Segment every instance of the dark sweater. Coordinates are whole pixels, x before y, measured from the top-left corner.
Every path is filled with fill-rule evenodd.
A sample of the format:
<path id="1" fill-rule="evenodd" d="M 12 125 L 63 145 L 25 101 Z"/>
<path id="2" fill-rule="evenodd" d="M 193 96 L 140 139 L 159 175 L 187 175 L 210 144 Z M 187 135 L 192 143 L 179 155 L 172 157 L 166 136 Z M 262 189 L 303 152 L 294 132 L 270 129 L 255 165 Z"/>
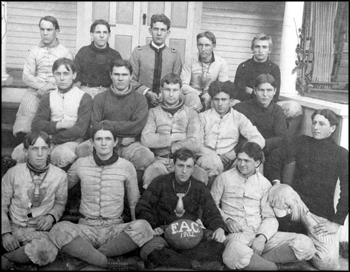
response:
<path id="1" fill-rule="evenodd" d="M 296 169 L 294 174 L 292 186 L 298 193 L 311 212 L 319 216 L 321 216 L 333 222 L 343 225 L 348 212 L 348 191 L 349 177 L 348 158 L 349 154 L 346 149 L 336 144 L 331 137 L 320 140 L 316 140 L 312 137 L 304 135 L 297 138 L 296 142 L 288 147 L 287 157 L 285 163 L 296 161 Z M 338 177 L 340 181 L 340 198 L 337 207 L 337 211 L 335 214 L 333 202 L 335 189 Z M 277 172 L 276 171 L 274 178 L 279 179 L 283 165 L 284 164 L 280 162 L 284 159 L 283 156 L 276 159 L 275 163 Z"/>
<path id="2" fill-rule="evenodd" d="M 94 44 L 94 41 L 90 45 L 82 47 L 78 52 L 75 57 L 74 61 L 77 68 L 77 77 L 75 82 L 79 81 L 83 84 L 100 85 L 108 87 L 112 82 L 109 72 L 110 70 L 110 63 L 117 59 L 121 59 L 121 55 L 115 50 L 109 47 L 108 42 L 106 48 L 102 49 L 97 48 Z"/>
<path id="3" fill-rule="evenodd" d="M 285 115 L 282 108 L 278 105 L 273 102 L 271 102 L 269 106 L 265 109 L 255 98 L 236 104 L 233 108 L 243 114 L 256 126 L 258 130 L 266 140 L 264 151 L 265 155 L 267 155 L 274 149 L 282 146 L 284 143 L 286 137 L 287 127 Z"/>
<path id="4" fill-rule="evenodd" d="M 277 102 L 279 97 L 281 80 L 280 79 L 280 71 L 279 66 L 274 63 L 268 59 L 265 62 L 259 63 L 252 58 L 240 64 L 237 69 L 234 82 L 234 98 L 243 101 L 250 99 L 254 97 L 254 93 L 248 95 L 245 90 L 246 87 L 254 88 L 254 81 L 260 74 L 264 74 L 268 73 L 272 75 L 276 81 L 277 89 L 273 101 Z"/>
<path id="5" fill-rule="evenodd" d="M 137 219 L 145 219 L 151 224 L 152 228 L 168 225 L 174 221 L 181 219 L 176 216 L 174 211 L 178 200 L 173 188 L 173 181 L 175 178 L 174 172 L 160 176 L 153 180 L 142 196 L 138 203 L 137 203 L 135 211 Z M 205 184 L 191 177 L 192 183 L 189 191 L 183 199 L 185 212 L 182 219 L 189 219 L 195 221 L 200 217 L 200 208 L 203 212 L 201 219 L 205 227 L 214 231 L 221 227 L 227 232 L 228 231 L 225 223 L 208 189 Z M 184 193 L 187 191 L 189 184 L 189 180 L 183 184 L 176 184 L 176 193 Z"/>
<path id="6" fill-rule="evenodd" d="M 134 90 L 132 86 L 126 94 L 119 95 L 112 91 L 110 88 L 104 92 L 97 94 L 93 100 L 93 107 L 91 117 L 91 124 L 100 123 L 105 120 L 109 120 L 112 125 L 117 137 L 140 137 L 142 131 L 148 119 L 148 106 L 146 98 L 141 94 Z"/>

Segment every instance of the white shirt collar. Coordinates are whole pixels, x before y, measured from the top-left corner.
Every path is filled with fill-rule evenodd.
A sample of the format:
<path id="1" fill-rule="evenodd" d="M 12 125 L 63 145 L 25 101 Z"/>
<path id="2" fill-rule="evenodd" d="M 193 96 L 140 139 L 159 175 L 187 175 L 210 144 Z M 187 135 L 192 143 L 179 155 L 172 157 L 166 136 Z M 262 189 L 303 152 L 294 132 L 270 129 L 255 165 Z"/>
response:
<path id="1" fill-rule="evenodd" d="M 162 48 L 165 46 L 164 42 L 161 46 L 157 46 L 152 40 L 151 42 L 152 46 L 158 49 Z"/>

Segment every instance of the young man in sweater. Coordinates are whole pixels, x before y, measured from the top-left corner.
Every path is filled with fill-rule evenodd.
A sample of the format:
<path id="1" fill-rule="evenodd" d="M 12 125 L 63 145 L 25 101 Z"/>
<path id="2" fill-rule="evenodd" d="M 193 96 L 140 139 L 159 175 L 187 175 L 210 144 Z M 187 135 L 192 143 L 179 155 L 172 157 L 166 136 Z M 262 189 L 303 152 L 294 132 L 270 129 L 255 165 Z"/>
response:
<path id="1" fill-rule="evenodd" d="M 170 73 L 163 78 L 161 82 L 161 92 L 163 99 L 162 103 L 156 107 L 149 110 L 149 114 L 147 122 L 141 134 L 141 143 L 152 150 L 155 155 L 155 162 L 146 168 L 143 177 L 143 188 L 146 189 L 150 182 L 156 177 L 162 174 L 166 174 L 174 171 L 174 164 L 172 158 L 175 151 L 182 147 L 186 147 L 197 154 L 201 151 L 200 132 L 200 123 L 198 113 L 194 110 L 186 106 L 181 98 L 181 93 L 182 81 L 179 75 Z M 206 183 L 208 179 L 205 170 L 195 165 L 194 174 L 196 178 Z"/>
<path id="2" fill-rule="evenodd" d="M 281 79 L 280 70 L 279 66 L 272 62 L 269 58 L 273 45 L 271 37 L 263 33 L 260 33 L 253 38 L 251 45 L 251 49 L 253 53 L 253 57 L 250 59 L 240 64 L 237 69 L 234 82 L 234 104 L 239 102 L 248 100 L 254 97 L 254 91 L 253 93 L 255 79 L 261 74 L 271 74 L 275 80 L 276 91 L 273 97 L 273 102 L 278 103 L 282 108 L 287 120 L 287 130 L 288 128 L 287 139 L 288 142 L 294 140 L 298 133 L 298 130 L 302 120 L 303 111 L 301 106 L 298 102 L 292 101 L 278 101 L 280 93 Z"/>
<path id="3" fill-rule="evenodd" d="M 161 103 L 162 99 L 160 92 L 160 81 L 167 74 L 172 73 L 180 75 L 182 67 L 182 63 L 180 54 L 176 49 L 165 46 L 165 41 L 170 33 L 170 21 L 168 17 L 163 14 L 156 14 L 151 17 L 149 32 L 152 37 L 151 43 L 143 46 L 136 47 L 132 53 L 130 58 L 130 62 L 133 68 L 133 78 L 137 83 L 137 90 L 147 97 L 150 108 L 158 105 Z"/>
<path id="4" fill-rule="evenodd" d="M 144 263 L 138 258 L 134 257 L 124 260 L 109 258 L 119 256 L 137 249 L 153 238 L 153 230 L 146 220 L 135 220 L 135 206 L 140 197 L 135 169 L 130 162 L 118 156 L 114 148 L 117 144 L 117 138 L 111 123 L 105 123 L 98 123 L 92 128 L 91 139 L 94 149 L 92 155 L 77 160 L 72 166 L 68 173 L 68 188 L 72 187 L 79 182 L 81 183 L 82 196 L 79 210 L 82 216 L 77 224 L 66 221 L 61 221 L 50 231 L 49 235 L 54 244 L 63 252 L 90 264 L 100 267 L 115 270 L 139 270 L 144 268 Z M 127 197 L 131 213 L 132 222 L 125 224 L 123 214 L 125 197 Z"/>
<path id="5" fill-rule="evenodd" d="M 89 94 L 94 98 L 96 94 L 105 91 L 112 83 L 109 73 L 109 66 L 114 60 L 122 58 L 119 52 L 109 47 L 108 41 L 111 33 L 110 26 L 105 20 L 97 20 L 90 26 L 90 33 L 93 40 L 90 45 L 82 47 L 75 56 L 75 62 L 77 69 L 77 75 L 76 82 L 81 89 Z"/>
<path id="6" fill-rule="evenodd" d="M 275 168 L 271 178 L 274 184 L 282 183 L 290 185 L 294 190 L 286 189 L 294 195 L 283 195 L 286 190 L 272 187 L 273 191 L 270 196 L 271 203 L 276 210 L 280 210 L 279 216 L 283 217 L 280 223 L 280 231 L 299 231 L 307 233 L 312 239 L 315 244 L 317 251 L 311 262 L 317 268 L 323 270 L 339 270 L 339 248 L 340 226 L 343 225 L 349 210 L 349 154 L 347 150 L 334 142 L 332 136 L 338 125 L 338 117 L 334 112 L 328 109 L 318 109 L 311 116 L 312 121 L 311 136 L 302 135 L 293 143 L 286 147 L 279 149 L 279 156 L 274 157 L 273 164 Z M 335 209 L 334 203 L 336 187 L 338 182 L 340 186 L 340 195 Z M 290 199 L 298 199 L 299 201 L 290 202 Z M 300 220 L 305 227 L 301 227 Z"/>
<path id="7" fill-rule="evenodd" d="M 136 218 L 147 220 L 154 230 L 155 237 L 142 247 L 140 253 L 141 258 L 149 264 L 149 268 L 153 268 L 159 266 L 172 267 L 186 269 L 198 269 L 219 270 L 223 267 L 221 256 L 225 247 L 224 243 L 226 236 L 227 228 L 213 200 L 207 187 L 202 183 L 191 176 L 194 169 L 196 158 L 195 154 L 187 148 L 180 148 L 174 154 L 174 172 L 160 176 L 153 180 L 142 196 L 136 206 Z M 200 219 L 205 227 L 203 238 L 197 246 L 191 249 L 180 250 L 170 247 L 164 237 L 164 232 L 168 225 L 181 218 L 195 221 Z"/>
<path id="8" fill-rule="evenodd" d="M 50 135 L 52 140 L 52 150 L 50 156 L 51 163 L 63 169 L 67 170 L 76 159 L 75 149 L 83 140 L 89 125 L 92 107 L 92 98 L 87 94 L 74 85 L 74 80 L 76 76 L 76 68 L 73 60 L 65 58 L 60 58 L 53 63 L 52 71 L 58 88 L 45 94 L 41 101 L 38 109 L 32 123 L 32 131 L 43 131 Z M 18 162 L 24 162 L 26 159 L 26 155 L 23 151 L 23 143 L 15 148 L 12 154 L 12 158 Z"/>
<path id="9" fill-rule="evenodd" d="M 1 266 L 3 270 L 28 270 L 25 268 L 34 268 L 23 264 L 35 264 L 41 266 L 46 265 L 54 261 L 57 255 L 57 249 L 49 238 L 48 232 L 55 223 L 59 221 L 63 213 L 67 199 L 67 174 L 62 170 L 49 163 L 48 158 L 50 151 L 51 141 L 47 133 L 42 131 L 38 132 L 32 132 L 27 134 L 24 141 L 24 152 L 28 155 L 28 159 L 26 163 L 20 163 L 8 170 L 2 180 L 1 192 L 2 200 L 1 232 L 2 238 Z"/>
<path id="10" fill-rule="evenodd" d="M 118 59 L 110 63 L 110 77 L 112 81 L 111 86 L 106 91 L 95 96 L 93 102 L 93 106 L 91 118 L 91 126 L 104 123 L 108 123 L 113 127 L 113 132 L 118 138 L 117 144 L 115 148 L 119 156 L 130 161 L 138 171 L 144 171 L 150 164 L 154 162 L 154 155 L 149 149 L 140 143 L 140 138 L 142 130 L 147 122 L 148 112 L 148 107 L 146 98 L 141 94 L 135 90 L 135 85 L 130 84 L 132 77 L 132 67 L 129 61 Z M 91 141 L 88 140 L 77 147 L 76 153 L 78 157 L 84 157 L 92 154 L 93 147 Z"/>
<path id="11" fill-rule="evenodd" d="M 263 150 L 265 155 L 264 172 L 264 176 L 270 180 L 270 176 L 269 175 L 271 166 L 270 155 L 274 150 L 285 145 L 286 144 L 287 122 L 282 108 L 273 101 L 273 98 L 277 90 L 277 83 L 271 74 L 260 74 L 255 80 L 253 85 L 255 94 L 254 98 L 235 104 L 233 108 L 246 116 L 259 131 L 265 139 L 265 146 Z"/>

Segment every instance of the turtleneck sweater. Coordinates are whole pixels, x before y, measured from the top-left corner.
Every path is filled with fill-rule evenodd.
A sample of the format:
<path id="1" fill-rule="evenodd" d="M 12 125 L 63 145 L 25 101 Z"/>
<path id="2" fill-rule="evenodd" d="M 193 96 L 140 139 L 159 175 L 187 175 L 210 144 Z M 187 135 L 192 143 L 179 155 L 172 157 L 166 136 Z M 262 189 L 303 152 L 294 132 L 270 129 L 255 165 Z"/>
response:
<path id="1" fill-rule="evenodd" d="M 83 84 L 95 85 L 99 86 L 101 85 L 106 87 L 110 86 L 112 82 L 109 73 L 110 69 L 110 65 L 114 60 L 122 58 L 119 52 L 109 47 L 108 42 L 106 47 L 102 49 L 96 47 L 93 41 L 90 45 L 82 47 L 78 52 L 75 57 L 75 62 L 77 69 L 77 77 L 75 82 L 79 81 Z"/>
<path id="2" fill-rule="evenodd" d="M 292 186 L 299 195 L 311 212 L 317 215 L 342 225 L 348 213 L 348 195 L 349 173 L 348 158 L 349 154 L 346 149 L 336 144 L 331 137 L 321 140 L 317 140 L 309 136 L 304 135 L 297 138 L 296 141 L 288 146 L 287 157 L 285 160 L 285 165 L 295 160 L 296 168 L 293 178 Z M 283 168 L 282 157 L 276 158 L 275 164 L 277 171 L 273 179 L 280 179 L 280 175 Z M 334 193 L 338 178 L 340 182 L 340 196 L 335 213 L 334 206 Z"/>
<path id="3" fill-rule="evenodd" d="M 237 69 L 234 82 L 234 98 L 243 101 L 250 99 L 254 97 L 254 93 L 248 95 L 245 90 L 247 88 L 245 87 L 254 88 L 254 81 L 260 74 L 264 74 L 268 73 L 272 75 L 275 79 L 277 88 L 273 101 L 277 102 L 279 97 L 281 80 L 280 79 L 280 67 L 268 59 L 264 62 L 256 62 L 252 56 L 252 58 L 240 64 Z"/>
<path id="4" fill-rule="evenodd" d="M 106 91 L 96 95 L 93 100 L 93 108 L 91 118 L 91 125 L 94 127 L 96 123 L 100 123 L 105 120 L 109 120 L 112 125 L 114 131 L 117 136 L 122 138 L 127 137 L 131 137 L 136 138 L 140 137 L 142 130 L 147 122 L 148 112 L 148 106 L 146 98 L 141 94 L 135 90 L 135 86 L 130 86 L 126 92 L 119 92 L 111 86 Z"/>
<path id="5" fill-rule="evenodd" d="M 240 103 L 236 104 L 233 108 L 246 116 L 258 130 L 265 139 L 265 145 L 264 152 L 266 156 L 274 149 L 279 147 L 283 145 L 286 136 L 287 128 L 286 119 L 283 110 L 280 106 L 273 102 L 271 102 L 269 106 L 265 109 L 257 100 L 255 96 L 254 98 Z"/>

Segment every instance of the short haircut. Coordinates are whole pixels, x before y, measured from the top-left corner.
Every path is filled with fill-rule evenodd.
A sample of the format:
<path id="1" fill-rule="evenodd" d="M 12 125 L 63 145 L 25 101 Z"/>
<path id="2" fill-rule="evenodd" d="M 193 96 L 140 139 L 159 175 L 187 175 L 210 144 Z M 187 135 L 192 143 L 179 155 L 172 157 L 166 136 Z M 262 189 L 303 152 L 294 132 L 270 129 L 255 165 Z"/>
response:
<path id="1" fill-rule="evenodd" d="M 52 24 L 55 28 L 55 30 L 60 30 L 60 28 L 58 22 L 56 18 L 52 16 L 44 16 L 46 17 L 42 17 L 39 22 L 39 27 L 40 29 L 40 24 L 42 20 L 48 21 L 52 23 Z"/>
<path id="2" fill-rule="evenodd" d="M 337 116 L 332 110 L 328 109 L 319 109 L 315 111 L 314 111 L 312 115 L 311 116 L 311 120 L 313 120 L 316 115 L 319 114 L 325 117 L 329 122 L 331 126 L 335 126 L 337 127 L 339 122 Z"/>
<path id="3" fill-rule="evenodd" d="M 265 160 L 263 151 L 259 145 L 257 143 L 253 142 L 247 142 L 239 146 L 238 147 L 236 151 L 237 156 L 240 153 L 246 153 L 249 157 L 254 159 L 254 161 L 258 161 L 258 160 L 262 163 L 264 163 L 264 159 Z"/>
<path id="4" fill-rule="evenodd" d="M 204 31 L 206 32 L 199 33 L 196 38 L 198 44 L 198 40 L 203 37 L 205 37 L 211 41 L 213 45 L 216 45 L 216 39 L 215 35 L 212 32 L 208 31 Z"/>
<path id="5" fill-rule="evenodd" d="M 259 33 L 261 34 L 257 34 L 253 39 L 251 44 L 251 48 L 252 50 L 254 49 L 255 41 L 260 40 L 266 41 L 265 40 L 269 42 L 269 49 L 272 50 L 273 43 L 272 40 L 271 36 L 267 35 L 263 33 Z"/>
<path id="6" fill-rule="evenodd" d="M 103 120 L 102 122 L 96 123 L 95 124 L 90 126 L 90 132 L 91 138 L 94 142 L 94 137 L 97 132 L 101 130 L 106 130 L 111 132 L 113 136 L 114 142 L 117 138 L 117 136 L 113 127 L 112 123 L 108 120 Z"/>
<path id="7" fill-rule="evenodd" d="M 211 98 L 213 99 L 218 93 L 223 92 L 229 95 L 231 100 L 233 98 L 234 86 L 234 84 L 230 81 L 229 80 L 225 82 L 215 81 L 213 81 L 209 86 L 208 92 Z"/>
<path id="8" fill-rule="evenodd" d="M 97 25 L 105 25 L 107 28 L 109 33 L 111 33 L 110 26 L 108 22 L 104 20 L 100 19 L 99 20 L 95 20 L 92 24 L 90 28 L 90 33 L 94 33 L 95 29 Z"/>
<path id="9" fill-rule="evenodd" d="M 133 71 L 131 63 L 127 60 L 121 59 L 117 59 L 115 60 L 114 61 L 110 63 L 110 72 L 112 73 L 114 67 L 126 67 L 129 71 L 131 76 Z"/>
<path id="10" fill-rule="evenodd" d="M 175 164 L 177 160 L 186 161 L 190 158 L 192 158 L 194 162 L 195 165 L 196 161 L 196 157 L 195 153 L 190 150 L 186 148 L 180 148 L 174 153 L 173 158 L 174 164 Z"/>
<path id="11" fill-rule="evenodd" d="M 51 140 L 49 136 L 46 132 L 42 131 L 32 131 L 26 135 L 23 142 L 24 148 L 28 150 L 29 146 L 33 146 L 36 142 L 38 138 L 42 138 L 46 144 L 50 147 L 51 147 Z"/>
<path id="12" fill-rule="evenodd" d="M 254 87 L 257 88 L 258 88 L 260 84 L 265 83 L 269 83 L 275 88 L 277 88 L 277 85 L 275 80 L 273 76 L 272 75 L 267 73 L 268 74 L 261 74 L 255 79 L 254 83 Z"/>
<path id="13" fill-rule="evenodd" d="M 52 71 L 53 73 L 62 65 L 66 66 L 65 67 L 68 71 L 72 71 L 73 74 L 76 73 L 76 69 L 77 71 L 75 64 L 73 60 L 66 58 L 58 58 L 54 63 L 52 67 Z"/>
<path id="14" fill-rule="evenodd" d="M 170 73 L 168 74 L 162 78 L 160 85 L 162 88 L 164 84 L 164 83 L 171 84 L 177 84 L 177 82 L 180 86 L 180 88 L 182 88 L 182 84 L 183 84 L 181 79 L 179 75 L 178 74 Z"/>
<path id="15" fill-rule="evenodd" d="M 170 19 L 165 15 L 163 14 L 154 14 L 153 16 L 152 14 L 150 25 L 151 29 L 155 23 L 160 22 L 164 23 L 167 27 L 167 30 L 169 30 L 171 25 Z"/>

